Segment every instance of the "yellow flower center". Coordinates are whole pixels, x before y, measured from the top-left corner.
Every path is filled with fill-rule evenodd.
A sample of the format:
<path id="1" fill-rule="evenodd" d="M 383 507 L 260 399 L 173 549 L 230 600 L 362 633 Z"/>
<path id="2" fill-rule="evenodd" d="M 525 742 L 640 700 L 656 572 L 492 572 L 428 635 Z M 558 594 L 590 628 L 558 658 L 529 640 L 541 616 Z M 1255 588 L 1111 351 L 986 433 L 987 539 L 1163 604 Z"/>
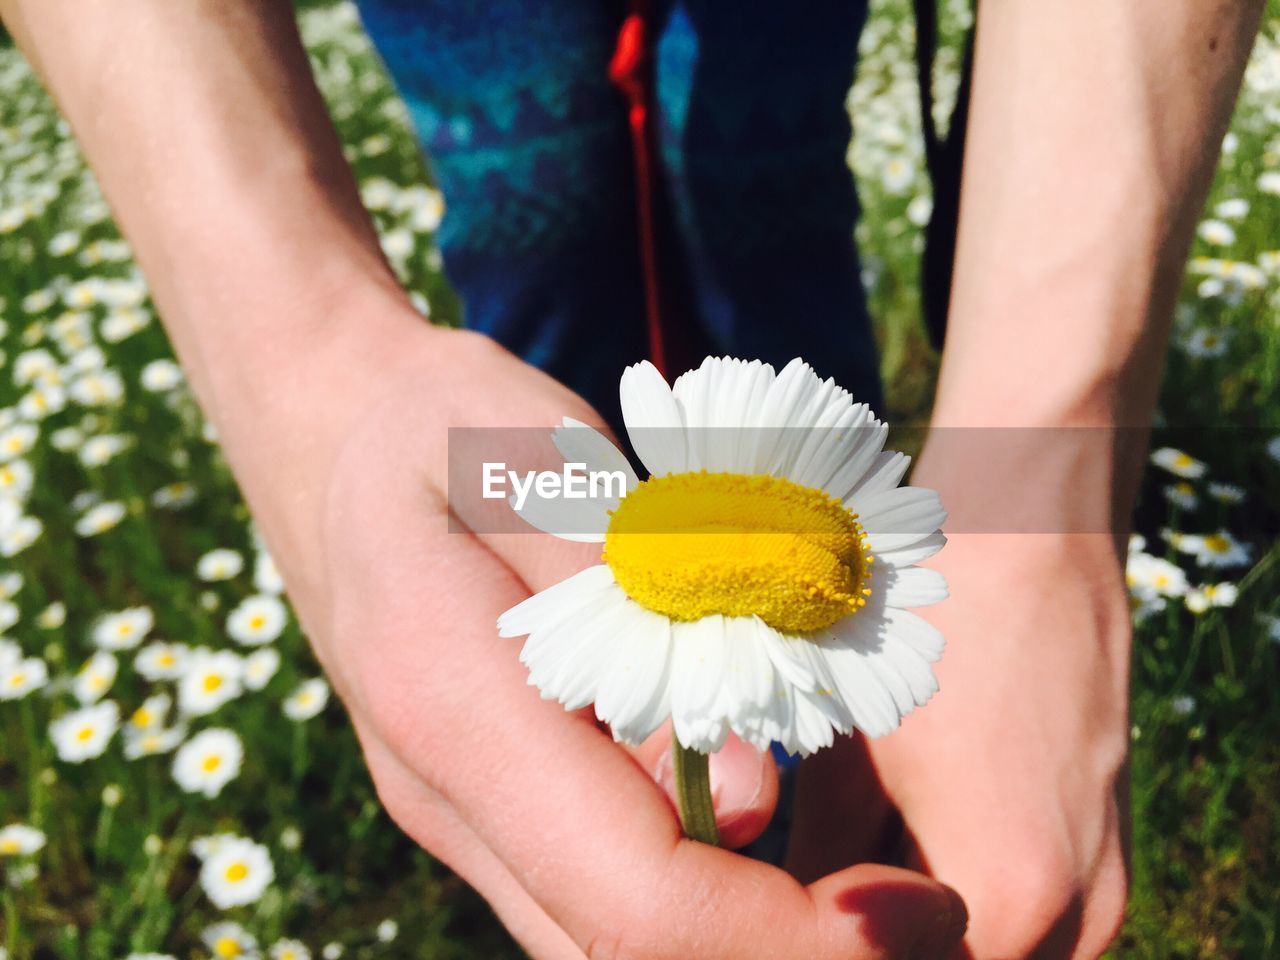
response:
<path id="1" fill-rule="evenodd" d="M 1173 459 L 1174 466 L 1181 469 L 1185 469 L 1191 467 L 1195 462 L 1192 457 L 1185 453 L 1179 451 Z"/>
<path id="2" fill-rule="evenodd" d="M 92 738 L 95 732 L 95 728 L 91 726 L 84 726 L 76 734 L 76 739 L 81 742 L 85 742 Z"/>
<path id="3" fill-rule="evenodd" d="M 18 672 L 12 674 L 9 681 L 11 686 L 16 688 L 21 686 L 24 684 L 26 677 L 24 673 Z"/>
<path id="4" fill-rule="evenodd" d="M 21 847 L 18 841 L 11 837 L 0 839 L 0 855 L 11 855 L 20 852 Z"/>
<path id="5" fill-rule="evenodd" d="M 236 939 L 231 937 L 221 937 L 216 940 L 213 947 L 214 953 L 221 958 L 233 958 L 238 957 L 241 953 L 240 945 Z"/>
<path id="6" fill-rule="evenodd" d="M 169 667 L 174 665 L 175 659 L 172 654 L 166 652 L 158 655 L 157 660 L 157 664 L 162 667 Z"/>
<path id="7" fill-rule="evenodd" d="M 131 718 L 131 722 L 135 727 L 146 728 L 151 724 L 152 720 L 151 713 L 144 707 L 139 707 L 133 714 Z"/>
<path id="8" fill-rule="evenodd" d="M 212 692 L 218 689 L 222 684 L 222 677 L 216 674 L 207 674 L 203 680 L 203 687 L 206 692 Z"/>
<path id="9" fill-rule="evenodd" d="M 246 865 L 241 862 L 236 862 L 227 867 L 225 874 L 225 879 L 229 882 L 235 883 L 244 880 L 247 876 L 249 871 Z"/>
<path id="10" fill-rule="evenodd" d="M 209 755 L 202 761 L 202 769 L 206 772 L 212 772 L 218 768 L 222 762 L 220 756 L 216 755 Z"/>
<path id="11" fill-rule="evenodd" d="M 1226 553 L 1230 548 L 1230 543 L 1222 534 L 1213 534 L 1204 539 L 1204 545 L 1210 552 L 1217 553 Z"/>
<path id="12" fill-rule="evenodd" d="M 690 621 L 715 614 L 734 617 L 755 615 L 783 633 L 802 633 L 827 627 L 865 605 L 871 557 L 857 516 L 828 494 L 778 477 L 700 472 L 646 479 L 624 498 L 614 512 L 606 535 L 604 559 L 627 595 L 649 609 L 675 620 Z"/>

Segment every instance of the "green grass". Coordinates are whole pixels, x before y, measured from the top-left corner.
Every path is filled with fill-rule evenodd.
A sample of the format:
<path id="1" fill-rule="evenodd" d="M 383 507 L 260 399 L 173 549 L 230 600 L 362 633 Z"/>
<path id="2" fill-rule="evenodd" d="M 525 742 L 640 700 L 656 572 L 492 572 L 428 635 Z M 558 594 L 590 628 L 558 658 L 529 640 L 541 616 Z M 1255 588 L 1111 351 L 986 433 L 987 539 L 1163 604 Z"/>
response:
<path id="1" fill-rule="evenodd" d="M 0 573 L 22 574 L 7 634 L 27 655 L 45 659 L 54 683 L 18 701 L 0 701 L 0 825 L 19 820 L 44 829 L 49 844 L 34 857 L 5 859 L 0 942 L 14 959 L 108 960 L 137 949 L 206 956 L 198 941 L 205 926 L 226 917 L 244 924 L 266 948 L 277 936 L 300 936 L 314 952 L 333 941 L 355 957 L 502 958 L 520 955 L 475 895 L 398 833 L 377 805 L 350 728 L 336 704 L 297 726 L 280 717 L 280 704 L 300 680 L 319 672 L 293 619 L 275 642 L 282 666 L 264 690 L 247 693 L 194 725 L 231 727 L 244 739 L 247 759 L 240 774 L 213 800 L 179 791 L 164 756 L 125 760 L 116 742 L 102 757 L 74 767 L 56 759 L 46 729 L 50 718 L 74 706 L 67 679 L 94 650 L 87 633 L 101 613 L 143 604 L 155 611 L 155 636 L 218 648 L 234 647 L 222 627 L 229 610 L 253 592 L 254 537 L 233 480 L 184 387 L 151 393 L 139 386 L 143 368 L 171 351 L 156 321 L 117 341 L 102 336 L 110 309 L 97 291 L 83 309 L 90 329 L 79 331 L 60 295 L 77 280 L 132 278 L 129 258 L 94 260 L 118 235 L 56 114 L 15 51 L 0 46 L 0 314 L 4 318 L 0 411 L 19 403 L 30 388 L 14 382 L 20 355 L 43 348 L 64 367 L 82 347 L 96 345 L 123 385 L 123 402 L 94 406 L 74 400 L 42 421 L 26 460 L 36 480 L 23 509 L 44 524 L 38 539 L 0 564 Z M 1160 403 L 1164 422 L 1228 424 L 1231 428 L 1181 434 L 1188 452 L 1209 464 L 1197 511 L 1172 511 L 1161 490 L 1173 479 L 1152 469 L 1137 518 L 1151 552 L 1165 553 L 1160 528 L 1203 534 L 1224 527 L 1253 546 L 1255 563 L 1228 572 L 1241 591 L 1236 605 L 1193 616 L 1177 598 L 1139 623 L 1135 647 L 1133 707 L 1134 888 L 1128 924 L 1113 953 L 1118 957 L 1267 957 L 1277 954 L 1275 892 L 1280 886 L 1280 708 L 1277 684 L 1280 650 L 1258 618 L 1280 614 L 1280 466 L 1261 449 L 1280 427 L 1280 286 L 1271 266 L 1257 275 L 1236 265 L 1213 268 L 1230 277 L 1223 292 L 1200 288 L 1205 274 L 1188 277 L 1183 293 L 1178 340 L 1203 327 L 1228 338 L 1224 355 L 1201 358 L 1175 346 Z M 884 0 L 873 12 L 853 104 L 858 134 L 852 156 L 867 214 L 859 231 L 893 416 L 910 420 L 927 411 L 937 361 L 920 332 L 916 280 L 919 207 L 928 188 L 920 168 L 914 86 L 893 67 L 911 55 L 906 3 Z M 408 187 L 425 182 L 425 169 L 394 95 L 356 25 L 327 5 L 309 3 L 303 16 L 313 60 L 360 181 Z M 1253 265 L 1276 241 L 1280 198 L 1258 190 L 1258 174 L 1280 166 L 1269 115 L 1280 103 L 1258 72 L 1234 120 L 1237 148 L 1223 160 L 1210 204 L 1241 197 L 1251 205 L 1226 248 L 1198 244 L 1196 253 Z M 189 840 L 220 830 L 248 836 L 269 848 L 277 880 L 254 905 L 220 912 L 200 890 Z M 433 264 L 434 240 L 406 208 L 373 211 L 384 235 L 410 230 L 402 277 L 438 321 L 457 322 L 461 308 Z M 201 583 L 193 573 L 199 556 L 216 547 L 237 549 L 250 563 L 227 582 Z M 126 651 L 108 696 L 128 714 L 158 685 L 141 678 Z M 130 447 L 99 466 L 81 463 L 70 432 L 127 437 Z M 123 503 L 126 515 L 115 528 L 89 538 L 73 530 L 93 500 Z M 155 506 L 153 492 L 180 481 L 196 494 L 181 510 Z M 1246 490 L 1243 504 L 1219 506 L 1207 497 L 1207 480 L 1235 483 Z M 1279 59 L 1271 24 L 1255 58 L 1259 70 Z M 400 926 L 396 940 L 379 943 L 374 929 L 389 917 Z M 66 253 L 50 252 L 50 241 L 67 230 L 79 236 Z M 53 602 L 65 604 L 65 623 L 38 622 Z M 882 175 L 897 160 L 911 169 L 901 183 Z M 122 792 L 118 808 L 103 805 L 103 790 L 113 784 Z M 58 294 L 48 306 L 27 298 L 46 288 Z M 1210 578 L 1181 556 L 1193 583 Z"/>

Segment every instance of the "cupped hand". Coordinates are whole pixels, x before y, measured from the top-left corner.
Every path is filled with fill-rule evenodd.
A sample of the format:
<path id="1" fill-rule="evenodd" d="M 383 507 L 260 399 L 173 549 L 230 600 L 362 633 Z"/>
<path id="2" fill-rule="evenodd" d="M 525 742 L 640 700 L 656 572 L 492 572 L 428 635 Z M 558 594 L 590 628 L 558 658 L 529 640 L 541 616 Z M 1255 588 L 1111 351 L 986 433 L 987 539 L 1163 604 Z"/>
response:
<path id="1" fill-rule="evenodd" d="M 1122 922 L 1126 896 L 1127 781 L 1126 776 L 1129 613 L 1113 537 L 1103 533 L 973 533 L 956 535 L 930 564 L 947 574 L 951 598 L 921 613 L 947 636 L 947 648 L 938 666 L 940 692 L 897 731 L 877 741 L 851 739 L 811 759 L 800 772 L 790 867 L 803 879 L 866 860 L 902 861 L 953 883 L 970 909 L 970 925 L 961 956 L 989 960 L 1095 958 L 1103 952 Z"/>
<path id="2" fill-rule="evenodd" d="M 480 336 L 403 322 L 374 350 L 339 351 L 323 389 L 286 399 L 286 409 L 307 409 L 292 429 L 314 431 L 286 462 L 254 449 L 251 432 L 224 438 L 247 494 L 283 571 L 300 618 L 355 724 L 381 799 L 403 830 L 478 888 L 529 952 L 542 960 L 581 957 L 636 960 L 812 960 L 943 955 L 963 927 L 964 907 L 951 890 L 919 873 L 880 865 L 847 866 L 802 885 L 780 869 L 683 839 L 669 798 L 657 782 L 668 741 L 661 733 L 635 752 L 619 747 L 586 710 L 572 715 L 528 686 L 515 641 L 497 637 L 495 619 L 513 604 L 598 560 L 598 549 L 537 534 L 450 532 L 447 431 L 450 426 L 554 426 L 565 416 L 600 422 L 581 399 Z M 731 841 L 743 842 L 762 829 L 776 792 L 771 762 L 738 744 L 718 761 L 718 820 Z"/>

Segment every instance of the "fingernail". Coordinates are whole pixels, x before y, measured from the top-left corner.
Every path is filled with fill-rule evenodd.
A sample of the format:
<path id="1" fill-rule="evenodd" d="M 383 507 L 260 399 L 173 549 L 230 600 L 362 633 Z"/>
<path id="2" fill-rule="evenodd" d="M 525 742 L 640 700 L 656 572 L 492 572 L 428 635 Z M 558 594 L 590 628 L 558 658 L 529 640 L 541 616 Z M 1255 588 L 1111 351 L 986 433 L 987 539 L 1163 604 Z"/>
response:
<path id="1" fill-rule="evenodd" d="M 946 896 L 945 908 L 937 912 L 927 926 L 910 954 L 910 960 L 946 960 L 961 941 L 967 928 L 968 913 L 963 901 L 956 891 L 943 885 Z"/>
<path id="2" fill-rule="evenodd" d="M 653 767 L 651 774 L 656 783 L 672 798 L 675 794 L 675 784 L 674 769 L 671 752 L 667 750 L 661 753 Z"/>
<path id="3" fill-rule="evenodd" d="M 730 816 L 740 811 L 753 807 L 760 796 L 764 785 L 764 765 L 760 752 L 750 745 L 736 738 L 729 738 L 722 750 L 711 757 L 709 775 L 713 802 L 719 815 Z"/>

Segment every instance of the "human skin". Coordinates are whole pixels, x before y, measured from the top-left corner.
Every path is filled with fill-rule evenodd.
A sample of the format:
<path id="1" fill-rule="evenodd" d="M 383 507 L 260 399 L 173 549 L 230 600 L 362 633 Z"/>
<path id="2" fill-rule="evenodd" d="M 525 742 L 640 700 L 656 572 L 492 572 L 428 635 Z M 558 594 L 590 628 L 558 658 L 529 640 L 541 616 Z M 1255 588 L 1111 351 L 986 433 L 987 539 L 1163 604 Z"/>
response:
<path id="1" fill-rule="evenodd" d="M 1003 464 L 1040 503 L 1104 505 L 1113 533 L 958 534 L 933 563 L 950 577 L 953 597 L 929 614 L 948 636 L 938 698 L 883 741 L 847 740 L 803 769 L 792 868 L 807 886 L 774 868 L 681 840 L 669 802 L 652 782 L 664 741 L 625 752 L 587 718 L 540 701 L 493 622 L 504 608 L 593 561 L 592 549 L 535 537 L 445 533 L 445 430 L 450 425 L 550 426 L 566 415 L 599 422 L 580 399 L 479 336 L 424 326 L 387 269 L 312 81 L 285 3 L 70 0 L 0 0 L 0 14 L 45 78 L 76 131 L 141 262 L 180 358 L 283 572 L 299 616 L 355 723 L 381 797 L 402 828 L 479 889 L 536 958 L 786 958 L 943 956 L 962 914 L 943 888 L 922 874 L 871 864 L 895 808 L 908 826 L 912 862 L 962 891 L 972 915 L 965 948 L 977 957 L 1095 956 L 1115 932 L 1124 904 L 1122 785 L 1127 738 L 1128 626 L 1118 548 L 1143 450 L 1130 444 L 1096 457 L 1071 448 Z M 1150 421 L 1172 297 L 1262 3 L 984 0 L 951 321 L 934 422 L 954 426 L 1144 425 Z M 736 750 L 719 763 L 718 819 L 734 839 L 745 840 L 766 820 L 776 794 L 770 761 Z M 913 482 L 937 487 L 952 509 L 983 499 L 991 477 L 959 468 L 937 440 L 925 450 Z"/>

